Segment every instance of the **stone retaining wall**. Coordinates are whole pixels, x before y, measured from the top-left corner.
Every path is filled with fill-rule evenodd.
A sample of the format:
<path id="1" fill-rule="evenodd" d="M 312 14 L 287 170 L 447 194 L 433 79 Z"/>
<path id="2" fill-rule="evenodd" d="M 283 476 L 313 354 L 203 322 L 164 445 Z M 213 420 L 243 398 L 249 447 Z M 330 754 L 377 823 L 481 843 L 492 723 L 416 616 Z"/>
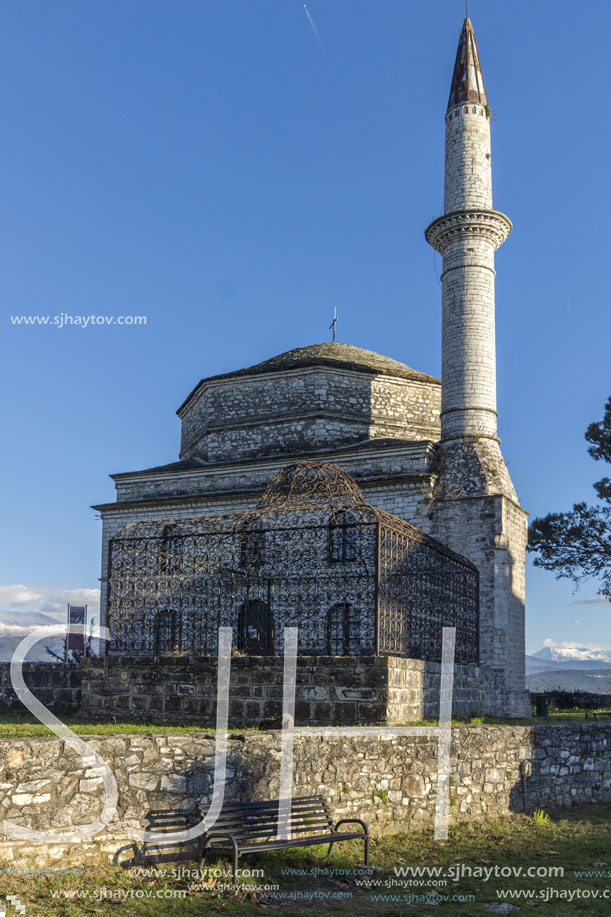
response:
<path id="1" fill-rule="evenodd" d="M 611 799 L 611 723 L 588 723 L 542 726 L 459 726 L 451 731 L 450 823 L 524 811 L 525 802 L 520 772 L 521 761 L 531 761 L 533 774 L 526 780 L 526 807 L 529 812 L 540 807 L 546 810 Z M 328 737 L 296 736 L 294 742 L 294 795 L 325 794 L 336 817 L 364 817 L 374 834 L 433 826 L 437 783 L 438 739 L 420 736 L 350 736 L 343 733 Z M 79 864 L 110 856 L 130 842 L 130 831 L 142 828 L 146 812 L 153 808 L 184 807 L 195 800 L 205 806 L 211 797 L 215 743 L 214 734 L 191 734 L 91 737 L 86 743 L 107 761 L 118 780 L 119 808 L 105 830 L 93 840 L 70 846 L 52 840 L 46 845 L 0 837 L 0 861 L 16 864 Z M 92 823 L 102 808 L 103 782 L 90 761 L 82 759 L 58 738 L 0 740 L 0 804 L 4 819 L 41 830 Z M 225 798 L 247 800 L 278 798 L 281 737 L 279 732 L 231 733 L 228 743 L 228 765 L 225 783 Z"/>

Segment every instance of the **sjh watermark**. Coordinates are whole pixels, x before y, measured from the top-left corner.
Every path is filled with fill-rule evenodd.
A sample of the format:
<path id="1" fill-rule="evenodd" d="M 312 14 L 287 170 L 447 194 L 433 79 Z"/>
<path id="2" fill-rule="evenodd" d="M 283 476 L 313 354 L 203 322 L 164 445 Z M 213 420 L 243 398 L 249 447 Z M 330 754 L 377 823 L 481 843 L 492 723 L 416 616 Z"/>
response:
<path id="1" fill-rule="evenodd" d="M 277 832 L 278 838 L 291 840 L 291 800 L 293 793 L 293 749 L 295 736 L 317 736 L 323 738 L 373 736 L 384 739 L 411 736 L 436 738 L 438 743 L 437 768 L 437 790 L 435 812 L 435 840 L 447 840 L 449 819 L 451 723 L 456 627 L 443 627 L 442 648 L 439 726 L 371 727 L 295 727 L 294 722 L 298 635 L 298 627 L 286 627 L 284 633 L 283 705 Z M 114 775 L 104 759 L 37 700 L 25 684 L 22 668 L 27 652 L 42 639 L 67 634 L 67 624 L 35 630 L 25 637 L 16 648 L 10 664 L 11 682 L 16 695 L 33 715 L 79 754 L 83 762 L 104 785 L 105 795 L 102 811 L 93 823 L 62 830 L 37 831 L 4 819 L 3 829 L 6 836 L 43 843 L 73 843 L 94 837 L 110 822 L 117 810 L 118 792 Z M 198 824 L 172 834 L 176 844 L 192 841 L 211 831 L 222 810 L 227 774 L 228 714 L 233 631 L 231 627 L 219 627 L 218 635 L 217 701 L 214 770 L 211 802 L 204 817 Z M 167 836 L 150 828 L 129 830 L 130 840 L 152 844 L 165 840 Z M 91 627 L 89 633 L 93 639 L 108 640 L 109 632 L 107 627 Z M 70 624 L 71 633 L 85 633 L 85 625 Z"/>
<path id="2" fill-rule="evenodd" d="M 25 905 L 21 903 L 18 897 L 14 895 L 7 895 L 5 900 L 0 897 L 0 917 L 10 917 L 10 913 L 25 915 L 26 911 Z"/>
<path id="3" fill-rule="evenodd" d="M 147 315 L 97 315 L 92 313 L 88 315 L 72 314 L 63 312 L 57 315 L 12 315 L 8 318 L 13 326 L 47 326 L 60 329 L 70 327 L 89 328 L 103 326 L 142 326 L 147 324 Z"/>

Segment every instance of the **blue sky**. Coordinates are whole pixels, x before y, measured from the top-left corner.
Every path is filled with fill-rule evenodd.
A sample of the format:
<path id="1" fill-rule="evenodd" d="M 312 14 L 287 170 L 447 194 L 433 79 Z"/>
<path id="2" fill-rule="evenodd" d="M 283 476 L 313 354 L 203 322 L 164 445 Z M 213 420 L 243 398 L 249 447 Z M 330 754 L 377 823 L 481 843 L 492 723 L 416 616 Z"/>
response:
<path id="1" fill-rule="evenodd" d="M 100 525 L 88 505 L 114 499 L 108 474 L 173 461 L 178 449 L 177 407 L 200 377 L 247 365 L 292 347 L 326 340 L 333 305 L 339 310 L 338 339 L 375 350 L 436 375 L 440 370 L 440 293 L 432 250 L 424 243 L 424 227 L 442 211 L 444 113 L 464 8 L 460 0 L 309 0 L 320 43 L 299 0 L 91 0 L 0 4 L 0 104 L 3 140 L 0 149 L 0 295 L 5 329 L 2 339 L 4 525 L 0 561 L 0 601 L 25 610 L 61 607 L 67 591 L 98 586 Z M 610 390 L 609 120 L 611 5 L 601 0 L 556 4 L 473 0 L 470 6 L 493 115 L 494 204 L 513 218 L 514 232 L 497 257 L 498 387 L 502 447 L 523 504 L 534 516 L 593 497 L 592 484 L 605 470 L 587 456 L 584 429 L 601 415 Z M 583 585 L 578 594 L 547 572 L 528 570 L 528 647 L 533 652 L 544 639 L 611 646 L 611 608 L 594 601 L 596 584 Z M 147 315 L 147 326 L 15 327 L 10 315 Z M 11 584 L 29 587 L 15 599 Z"/>

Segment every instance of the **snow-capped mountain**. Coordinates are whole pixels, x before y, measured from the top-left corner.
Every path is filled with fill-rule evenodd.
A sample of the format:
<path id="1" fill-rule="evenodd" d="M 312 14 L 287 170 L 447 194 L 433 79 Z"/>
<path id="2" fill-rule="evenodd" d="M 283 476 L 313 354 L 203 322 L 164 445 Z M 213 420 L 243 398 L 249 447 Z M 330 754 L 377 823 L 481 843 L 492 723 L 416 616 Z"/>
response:
<path id="1" fill-rule="evenodd" d="M 48 614 L 41 612 L 30 612 L 15 610 L 0 610 L 0 661 L 10 661 L 16 648 L 25 636 L 38 628 L 50 627 L 65 622 L 65 615 Z M 36 661 L 53 662 L 57 660 L 46 651 L 48 645 L 58 656 L 63 656 L 63 636 L 50 636 L 46 639 L 43 639 L 29 651 L 26 661 Z"/>
<path id="2" fill-rule="evenodd" d="M 611 663 L 611 650 L 596 650 L 585 647 L 546 646 L 532 655 L 533 657 L 541 660 L 555 662 L 594 662 Z"/>

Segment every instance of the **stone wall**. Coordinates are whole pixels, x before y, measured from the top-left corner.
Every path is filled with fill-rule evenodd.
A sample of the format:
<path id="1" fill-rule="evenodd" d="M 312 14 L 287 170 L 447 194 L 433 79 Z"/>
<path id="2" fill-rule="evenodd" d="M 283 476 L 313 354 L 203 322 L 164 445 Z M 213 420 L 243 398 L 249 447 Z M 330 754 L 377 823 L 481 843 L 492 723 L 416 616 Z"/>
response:
<path id="1" fill-rule="evenodd" d="M 440 446 L 437 458 L 438 479 L 433 488 L 433 500 L 428 509 L 428 520 L 421 527 L 455 550 L 460 546 L 461 553 L 474 563 L 480 574 L 480 664 L 494 670 L 496 689 L 489 699 L 484 712 L 499 716 L 528 716 L 530 709 L 525 684 L 525 555 L 527 539 L 527 514 L 519 505 L 497 443 L 490 440 L 469 439 Z"/>
<path id="2" fill-rule="evenodd" d="M 299 656 L 297 668 L 295 706 L 296 725 L 402 724 L 423 719 L 438 719 L 441 664 L 388 656 L 336 657 Z M 83 665 L 83 713 L 91 717 L 106 715 L 143 719 L 148 722 L 198 723 L 212 726 L 216 723 L 217 662 L 211 657 L 168 657 L 112 657 L 86 660 Z M 282 715 L 283 657 L 233 656 L 231 666 L 229 724 L 237 726 L 258 725 L 265 719 Z M 486 672 L 474 666 L 456 666 L 454 677 L 454 714 L 459 715 L 481 712 L 489 689 Z"/>
<path id="3" fill-rule="evenodd" d="M 520 763 L 531 761 L 533 774 L 526 780 L 526 810 L 550 810 L 582 803 L 611 800 L 611 722 L 540 726 L 463 726 L 452 729 L 449 821 L 453 823 L 525 810 Z M 335 818 L 360 817 L 366 820 L 373 834 L 433 826 L 436 800 L 438 739 L 419 736 L 350 736 L 345 733 L 330 737 L 296 736 L 294 740 L 294 795 L 325 794 Z M 215 735 L 196 734 L 89 737 L 86 744 L 109 764 L 118 782 L 119 808 L 104 831 L 93 840 L 72 846 L 51 840 L 47 846 L 0 837 L 0 861 L 15 864 L 80 864 L 112 855 L 130 841 L 130 831 L 142 829 L 146 813 L 153 808 L 185 807 L 196 800 L 205 807 L 211 798 Z M 92 823 L 102 808 L 103 780 L 91 765 L 56 738 L 0 740 L 0 805 L 5 819 L 40 830 Z M 277 798 L 279 790 L 280 732 L 252 732 L 229 737 L 225 794 L 228 799 L 251 800 Z"/>
<path id="4" fill-rule="evenodd" d="M 23 674 L 26 685 L 32 692 L 46 707 L 67 712 L 78 710 L 81 702 L 81 672 L 78 666 L 65 665 L 61 663 L 25 662 L 23 666 Z M 12 687 L 10 676 L 10 663 L 4 661 L 0 666 L 0 709 L 12 709 L 23 708 Z"/>
<path id="5" fill-rule="evenodd" d="M 299 454 L 308 451 L 345 445 L 376 437 L 411 439 L 437 438 L 439 430 L 440 388 L 438 381 L 424 376 L 417 380 L 346 368 L 321 366 L 305 366 L 296 369 L 257 374 L 231 375 L 224 378 L 206 380 L 178 411 L 182 422 L 180 455 L 182 459 L 198 458 L 214 463 L 261 457 Z"/>

